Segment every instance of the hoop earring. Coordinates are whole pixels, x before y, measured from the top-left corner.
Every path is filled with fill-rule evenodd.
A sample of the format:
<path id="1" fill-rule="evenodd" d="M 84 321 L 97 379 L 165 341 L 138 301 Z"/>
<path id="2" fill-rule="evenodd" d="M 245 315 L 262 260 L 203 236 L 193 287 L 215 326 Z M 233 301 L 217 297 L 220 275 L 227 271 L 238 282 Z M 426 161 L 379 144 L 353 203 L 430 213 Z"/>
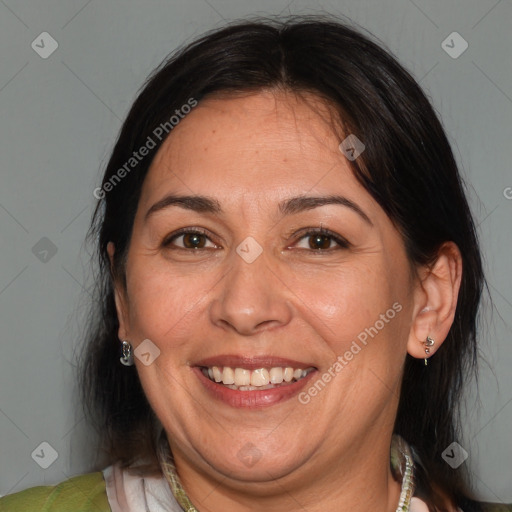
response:
<path id="1" fill-rule="evenodd" d="M 120 358 L 120 362 L 125 366 L 132 366 L 134 365 L 134 361 L 132 352 L 132 348 L 131 344 L 127 341 L 122 341 L 122 355 Z"/>
<path id="2" fill-rule="evenodd" d="M 430 338 L 432 337 L 427 336 L 426 340 L 423 342 L 422 342 L 425 346 L 425 354 L 430 354 L 430 347 L 432 347 L 435 343 L 434 339 Z M 425 365 L 426 367 L 427 365 L 427 358 L 424 359 Z"/>

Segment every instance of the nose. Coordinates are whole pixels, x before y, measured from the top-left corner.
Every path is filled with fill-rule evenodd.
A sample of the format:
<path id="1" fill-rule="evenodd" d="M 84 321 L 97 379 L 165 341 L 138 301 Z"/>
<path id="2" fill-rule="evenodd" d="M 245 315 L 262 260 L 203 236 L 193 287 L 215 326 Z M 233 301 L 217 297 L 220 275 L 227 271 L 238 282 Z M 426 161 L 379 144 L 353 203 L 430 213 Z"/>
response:
<path id="1" fill-rule="evenodd" d="M 225 277 L 219 284 L 218 291 L 210 306 L 210 318 L 215 325 L 224 329 L 232 330 L 241 335 L 248 335 L 255 334 L 268 329 L 283 326 L 290 322 L 292 315 L 292 309 L 289 290 L 277 274 L 278 270 L 271 268 L 269 260 L 262 255 L 249 264 L 236 253 L 232 255 L 233 264 Z"/>

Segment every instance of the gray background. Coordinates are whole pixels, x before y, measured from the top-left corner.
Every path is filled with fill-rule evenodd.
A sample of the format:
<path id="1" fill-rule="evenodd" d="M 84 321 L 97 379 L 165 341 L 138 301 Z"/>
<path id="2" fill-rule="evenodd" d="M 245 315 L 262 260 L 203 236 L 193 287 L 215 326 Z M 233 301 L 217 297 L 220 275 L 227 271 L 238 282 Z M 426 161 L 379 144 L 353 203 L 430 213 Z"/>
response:
<path id="1" fill-rule="evenodd" d="M 65 0 L 0 0 L 0 232 L 1 236 L 0 285 L 0 495 L 18 491 L 37 484 L 52 484 L 94 467 L 96 454 L 90 449 L 93 438 L 76 405 L 73 362 L 90 298 L 88 258 L 83 242 L 95 200 L 92 194 L 126 112 L 148 73 L 175 47 L 228 20 L 255 14 L 330 12 L 346 16 L 378 36 L 421 83 L 441 116 L 469 186 L 471 202 L 479 225 L 494 308 L 487 304 L 481 335 L 482 368 L 479 397 L 471 390 L 463 445 L 479 491 L 487 500 L 512 502 L 512 445 L 511 438 L 512 402 L 511 351 L 512 273 L 509 266 L 511 249 L 512 179 L 510 168 L 512 132 L 512 0 L 344 0 L 331 1 L 273 0 L 243 1 L 229 0 L 133 1 Z M 464 54 L 452 59 L 441 44 L 455 30 L 470 44 Z M 49 32 L 60 46 L 45 60 L 30 45 L 43 32 Z M 59 456 L 46 470 L 38 465 L 51 462 L 53 451 L 41 443 L 47 441 Z M 457 51 L 459 42 L 448 42 Z"/>

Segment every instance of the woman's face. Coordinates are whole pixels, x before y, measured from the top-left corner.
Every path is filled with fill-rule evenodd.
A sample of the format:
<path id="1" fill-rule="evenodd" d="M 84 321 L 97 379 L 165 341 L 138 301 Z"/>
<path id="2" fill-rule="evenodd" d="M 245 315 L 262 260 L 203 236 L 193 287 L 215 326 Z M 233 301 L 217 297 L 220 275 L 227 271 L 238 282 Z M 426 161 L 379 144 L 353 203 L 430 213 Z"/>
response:
<path id="1" fill-rule="evenodd" d="M 407 343 L 410 333 L 416 287 L 401 237 L 382 209 L 353 176 L 328 118 L 325 105 L 311 96 L 307 103 L 284 93 L 265 92 L 228 99 L 204 99 L 174 130 L 158 152 L 145 180 L 137 211 L 126 266 L 126 290 L 118 289 L 118 309 L 121 322 L 120 335 L 138 349 L 137 369 L 147 397 L 165 429 L 179 467 L 192 468 L 210 477 L 249 482 L 303 477 L 348 463 L 366 452 L 369 463 L 389 449 Z"/>

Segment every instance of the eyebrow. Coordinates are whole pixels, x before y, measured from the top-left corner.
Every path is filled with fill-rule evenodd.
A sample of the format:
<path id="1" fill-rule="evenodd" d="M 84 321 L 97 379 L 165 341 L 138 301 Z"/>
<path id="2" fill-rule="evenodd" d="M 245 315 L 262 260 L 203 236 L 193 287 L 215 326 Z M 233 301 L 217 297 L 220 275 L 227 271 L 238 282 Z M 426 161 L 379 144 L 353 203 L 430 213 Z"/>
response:
<path id="1" fill-rule="evenodd" d="M 289 215 L 298 213 L 326 205 L 340 205 L 349 208 L 359 215 L 365 222 L 372 226 L 374 226 L 367 214 L 353 201 L 345 197 L 337 195 L 331 195 L 329 196 L 299 196 L 288 199 L 279 203 L 278 208 L 282 215 Z M 145 220 L 155 213 L 173 206 L 177 206 L 186 209 L 201 213 L 210 213 L 219 214 L 223 213 L 220 203 L 215 199 L 206 196 L 198 195 L 175 195 L 171 194 L 166 196 L 152 205 L 145 215 Z"/>
<path id="2" fill-rule="evenodd" d="M 373 224 L 368 216 L 361 207 L 351 200 L 345 197 L 337 195 L 332 195 L 328 196 L 301 196 L 292 198 L 280 203 L 279 208 L 283 215 L 287 215 L 297 213 L 326 205 L 341 205 L 349 208 L 355 212 L 367 223 L 373 227 Z"/>
<path id="3" fill-rule="evenodd" d="M 219 202 L 214 199 L 199 195 L 181 196 L 172 194 L 166 196 L 152 205 L 145 215 L 145 221 L 152 215 L 157 212 L 172 206 L 177 206 L 200 213 L 222 213 L 222 209 Z"/>

